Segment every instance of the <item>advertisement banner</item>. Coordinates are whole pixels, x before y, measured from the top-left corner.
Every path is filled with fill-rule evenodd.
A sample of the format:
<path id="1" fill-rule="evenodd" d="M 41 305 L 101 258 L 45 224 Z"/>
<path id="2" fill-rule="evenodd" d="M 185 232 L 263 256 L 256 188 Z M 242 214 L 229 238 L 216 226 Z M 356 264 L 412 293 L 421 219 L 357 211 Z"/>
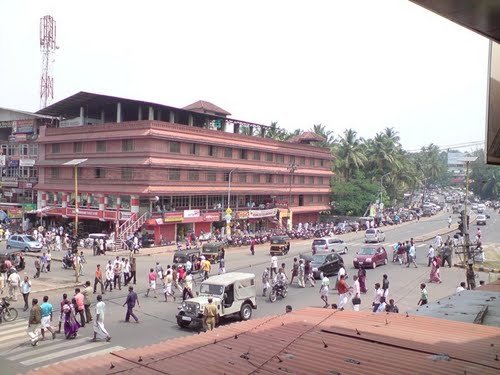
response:
<path id="1" fill-rule="evenodd" d="M 78 212 L 78 216 L 80 217 L 95 218 L 99 218 L 99 211 L 97 210 L 87 209 L 83 209 L 79 208 Z M 66 215 L 69 216 L 75 216 L 75 209 L 71 208 L 66 210 Z"/>
<path id="2" fill-rule="evenodd" d="M 13 187 L 17 188 L 18 186 L 18 181 L 17 177 L 2 177 L 2 186 L 5 187 Z"/>
<path id="3" fill-rule="evenodd" d="M 200 210 L 194 209 L 196 210 L 184 210 L 183 215 L 184 218 L 196 218 L 200 217 Z"/>
<path id="4" fill-rule="evenodd" d="M 164 218 L 164 222 L 168 223 L 169 222 L 182 222 L 183 220 L 183 216 L 168 216 Z"/>
<path id="5" fill-rule="evenodd" d="M 23 217 L 23 209 L 21 208 L 9 208 L 7 211 L 8 217 L 12 219 L 18 219 Z"/>
<path id="6" fill-rule="evenodd" d="M 36 210 L 36 204 L 32 203 L 25 203 L 22 205 L 23 207 L 24 212 L 28 212 Z"/>
<path id="7" fill-rule="evenodd" d="M 35 159 L 20 159 L 19 161 L 19 165 L 22 167 L 31 167 L 35 165 Z"/>
<path id="8" fill-rule="evenodd" d="M 207 213 L 203 214 L 203 220 L 206 221 L 219 221 L 220 219 L 220 214 L 218 213 Z"/>
<path id="9" fill-rule="evenodd" d="M 105 210 L 103 216 L 104 219 L 109 220 L 116 220 L 117 216 L 117 212 L 115 211 Z"/>
<path id="10" fill-rule="evenodd" d="M 236 214 L 237 219 L 247 219 L 249 216 L 249 211 L 238 211 Z"/>
<path id="11" fill-rule="evenodd" d="M 249 213 L 249 218 L 258 218 L 271 217 L 276 215 L 277 211 L 276 207 L 272 209 L 256 210 L 250 210 Z"/>
<path id="12" fill-rule="evenodd" d="M 124 221 L 130 219 L 132 217 L 132 213 L 130 212 L 128 212 L 120 211 L 120 221 Z"/>
<path id="13" fill-rule="evenodd" d="M 27 134 L 35 132 L 34 131 L 34 126 L 35 120 L 33 119 L 25 119 L 23 120 L 16 120 L 12 121 L 13 128 L 13 132 L 16 133 L 23 133 Z"/>

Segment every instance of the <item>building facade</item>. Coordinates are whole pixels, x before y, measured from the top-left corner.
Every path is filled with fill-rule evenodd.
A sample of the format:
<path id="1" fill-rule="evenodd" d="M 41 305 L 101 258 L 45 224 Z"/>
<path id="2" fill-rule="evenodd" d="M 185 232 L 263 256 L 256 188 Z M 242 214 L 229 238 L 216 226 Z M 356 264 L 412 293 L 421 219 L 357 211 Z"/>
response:
<path id="1" fill-rule="evenodd" d="M 40 128 L 38 172 L 38 203 L 46 217 L 57 220 L 71 220 L 75 215 L 75 181 L 78 185 L 79 218 L 90 231 L 96 226 L 115 232 L 121 240 L 139 227 L 145 228 L 152 233 L 156 244 L 181 238 L 191 231 L 196 233 L 240 229 L 259 230 L 286 224 L 317 220 L 319 212 L 330 209 L 331 154 L 328 150 L 308 144 L 307 136 L 292 142 L 282 142 L 262 137 L 266 129 L 261 125 L 230 119 L 227 112 L 207 102 L 197 102 L 183 109 L 107 96 L 81 93 L 45 108 L 40 113 L 57 117 L 57 126 Z M 67 163 L 80 158 L 77 169 Z"/>

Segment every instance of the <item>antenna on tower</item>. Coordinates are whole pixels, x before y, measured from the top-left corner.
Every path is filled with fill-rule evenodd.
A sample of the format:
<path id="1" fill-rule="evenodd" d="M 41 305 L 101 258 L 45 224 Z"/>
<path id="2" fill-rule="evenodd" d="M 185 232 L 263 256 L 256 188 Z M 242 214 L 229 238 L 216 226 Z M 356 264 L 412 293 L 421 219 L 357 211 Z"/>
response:
<path id="1" fill-rule="evenodd" d="M 40 84 L 40 107 L 44 109 L 53 98 L 54 88 L 54 81 L 51 75 L 53 59 L 52 58 L 52 54 L 59 48 L 56 44 L 56 21 L 49 15 L 40 18 L 40 48 L 42 55 L 42 70 Z"/>

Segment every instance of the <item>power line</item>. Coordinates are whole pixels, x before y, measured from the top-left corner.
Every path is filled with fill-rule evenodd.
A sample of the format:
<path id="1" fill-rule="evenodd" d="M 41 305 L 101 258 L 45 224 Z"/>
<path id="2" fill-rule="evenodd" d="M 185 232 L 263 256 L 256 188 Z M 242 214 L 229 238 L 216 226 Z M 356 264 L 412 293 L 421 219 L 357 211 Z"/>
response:
<path id="1" fill-rule="evenodd" d="M 441 150 L 452 149 L 456 149 L 480 145 L 484 144 L 484 140 L 479 140 L 481 141 L 473 141 L 448 145 L 441 146 L 437 145 L 440 151 Z M 408 152 L 412 153 L 416 152 L 420 152 L 423 146 L 421 148 L 413 150 L 409 150 Z"/>

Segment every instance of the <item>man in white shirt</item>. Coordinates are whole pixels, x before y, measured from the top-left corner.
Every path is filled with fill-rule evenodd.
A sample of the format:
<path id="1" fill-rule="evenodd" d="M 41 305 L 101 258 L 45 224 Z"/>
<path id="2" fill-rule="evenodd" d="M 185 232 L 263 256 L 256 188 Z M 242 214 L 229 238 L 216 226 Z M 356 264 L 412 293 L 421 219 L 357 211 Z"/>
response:
<path id="1" fill-rule="evenodd" d="M 432 263 L 433 259 L 435 255 L 435 251 L 432 245 L 433 244 L 429 245 L 428 254 L 427 253 L 428 261 L 428 267 L 430 267 Z"/>
<path id="2" fill-rule="evenodd" d="M 273 271 L 275 275 L 276 273 L 277 275 L 278 267 L 278 260 L 277 256 L 273 255 L 271 258 L 270 266 L 271 270 L 271 280 L 273 277 Z"/>
<path id="3" fill-rule="evenodd" d="M 456 293 L 459 293 L 466 290 L 466 284 L 465 282 L 461 282 L 459 286 L 456 289 Z"/>
<path id="4" fill-rule="evenodd" d="M 372 304 L 374 313 L 377 312 L 379 306 L 381 302 L 381 298 L 383 297 L 383 291 L 381 288 L 379 283 L 376 283 L 375 286 L 374 299 Z"/>
<path id="5" fill-rule="evenodd" d="M 360 303 L 361 290 L 360 292 L 360 285 L 357 274 L 356 276 L 355 274 L 353 277 L 354 282 L 353 284 L 353 310 L 355 311 L 359 311 L 360 307 L 360 304 L 358 303 L 354 303 L 354 302 L 359 300 Z"/>
<path id="6" fill-rule="evenodd" d="M 8 281 L 9 291 L 9 296 L 13 301 L 17 301 L 17 292 L 18 292 L 21 280 L 19 274 L 16 272 L 12 272 L 14 273 L 11 273 L 7 280 Z"/>
<path id="7" fill-rule="evenodd" d="M 435 244 L 436 248 L 439 248 L 442 244 L 442 237 L 438 234 L 435 238 Z"/>
<path id="8" fill-rule="evenodd" d="M 97 299 L 95 320 L 93 325 L 94 335 L 93 339 L 91 341 L 96 342 L 98 337 L 101 340 L 105 340 L 109 342 L 111 338 L 108 333 L 104 326 L 105 304 L 102 300 L 102 296 L 98 294 Z"/>

